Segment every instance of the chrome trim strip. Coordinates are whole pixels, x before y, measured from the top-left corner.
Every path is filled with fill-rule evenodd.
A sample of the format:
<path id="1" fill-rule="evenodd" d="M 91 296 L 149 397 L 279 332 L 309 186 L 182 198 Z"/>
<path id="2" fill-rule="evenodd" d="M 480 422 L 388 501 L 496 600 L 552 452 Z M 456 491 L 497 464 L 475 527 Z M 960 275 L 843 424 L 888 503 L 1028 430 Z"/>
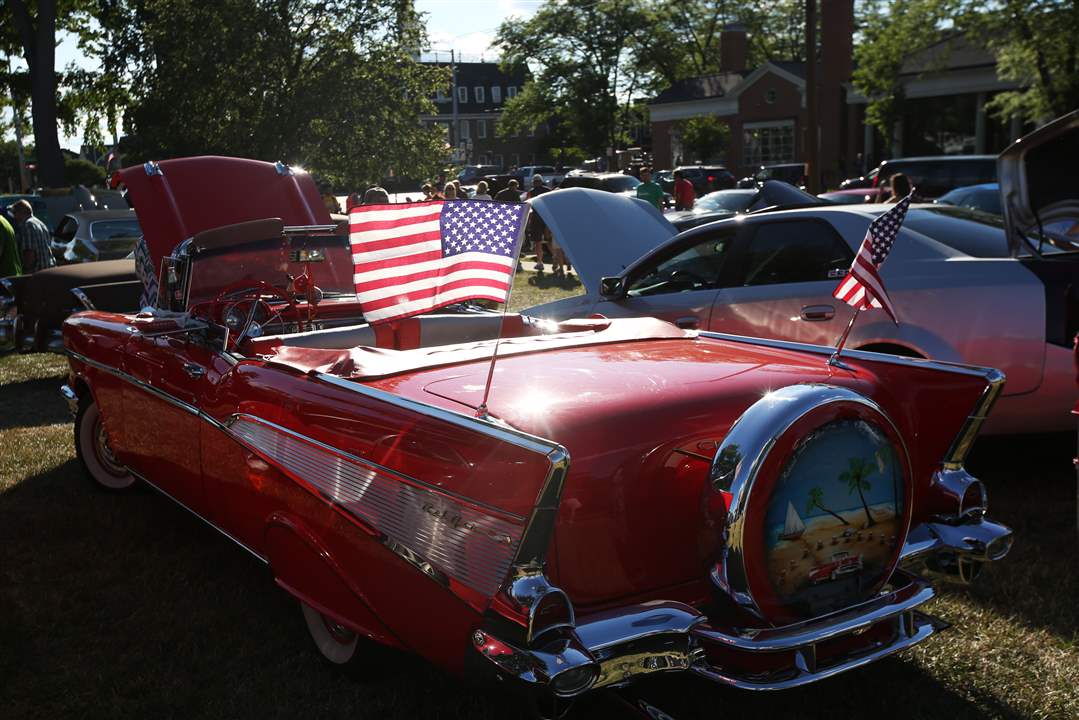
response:
<path id="1" fill-rule="evenodd" d="M 318 224 L 310 225 L 284 226 L 283 233 L 287 235 L 292 234 L 302 234 L 326 232 L 335 232 L 339 226 L 335 224 L 322 225 Z"/>
<path id="2" fill-rule="evenodd" d="M 947 452 L 943 465 L 945 470 L 960 470 L 975 440 L 982 425 L 987 418 L 990 411 L 1002 392 L 1006 381 L 1004 373 L 998 370 L 989 370 L 986 374 L 985 378 L 988 384 Z"/>
<path id="3" fill-rule="evenodd" d="M 66 354 L 76 360 L 126 381 L 170 404 L 184 411 L 194 415 L 207 417 L 195 406 L 189 404 L 125 372 L 91 359 L 74 351 L 67 350 Z"/>
<path id="4" fill-rule="evenodd" d="M 269 565 L 268 559 L 264 557 L 229 533 L 206 518 L 175 497 L 140 474 L 128 468 L 130 473 L 144 483 L 175 503 L 236 544 L 264 564 Z"/>
<path id="5" fill-rule="evenodd" d="M 843 349 L 843 357 L 872 362 L 880 362 L 897 365 L 930 369 L 989 378 L 1001 372 L 993 368 L 935 360 L 901 356 L 857 350 Z M 750 337 L 709 331 L 700 331 L 697 336 L 712 339 L 800 352 L 831 356 L 835 351 L 834 347 L 765 338 Z"/>
<path id="6" fill-rule="evenodd" d="M 85 310 L 96 310 L 96 308 L 91 300 L 81 288 L 76 287 L 69 290 L 81 304 Z"/>
<path id="7" fill-rule="evenodd" d="M 242 420 L 261 424 L 302 441 L 350 462 L 366 466 L 374 470 L 397 478 L 426 490 L 451 497 L 464 503 L 521 523 L 525 521 L 525 517 L 473 499 L 442 487 L 436 486 L 414 477 L 401 473 L 386 466 L 337 448 L 273 422 L 247 413 L 234 413 L 222 424 L 217 424 L 235 436 L 234 424 Z"/>
<path id="8" fill-rule="evenodd" d="M 509 520 L 458 502 L 436 489 L 416 485 L 398 473 L 384 473 L 373 468 L 366 462 L 294 432 L 252 416 L 238 415 L 228 423 L 229 433 L 273 465 L 312 486 L 320 495 L 389 539 L 386 545 L 436 580 L 444 573 L 490 598 L 497 592 L 508 572 L 523 530 L 522 519 Z"/>

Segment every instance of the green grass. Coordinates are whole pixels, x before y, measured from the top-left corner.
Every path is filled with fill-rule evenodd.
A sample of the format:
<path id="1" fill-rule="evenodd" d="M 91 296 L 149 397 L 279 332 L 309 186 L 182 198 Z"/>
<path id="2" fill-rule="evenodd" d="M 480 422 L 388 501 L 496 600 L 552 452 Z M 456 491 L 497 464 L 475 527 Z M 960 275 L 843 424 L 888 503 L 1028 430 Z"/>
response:
<path id="1" fill-rule="evenodd" d="M 182 509 L 148 489 L 119 495 L 100 493 L 85 480 L 73 455 L 71 422 L 56 389 L 63 379 L 65 362 L 53 355 L 0 356 L 0 718 L 266 718 L 286 716 L 370 718 L 511 718 L 517 706 L 502 695 L 467 686 L 412 658 L 381 655 L 375 668 L 353 679 L 322 663 L 311 647 L 296 604 L 275 587 L 266 568 Z M 653 682 L 644 689 L 675 709 L 674 717 L 777 718 L 1075 718 L 1079 716 L 1079 569 L 1077 562 L 1075 480 L 1070 443 L 1050 440 L 980 443 L 969 465 L 989 486 L 992 515 L 1016 528 L 1016 548 L 1005 561 L 989 569 L 972 589 L 946 591 L 928 610 L 954 623 L 956 627 L 910 652 L 808 688 L 778 694 L 754 695 L 713 689 L 689 678 Z M 592 703 L 579 716 L 598 717 L 602 708 Z"/>

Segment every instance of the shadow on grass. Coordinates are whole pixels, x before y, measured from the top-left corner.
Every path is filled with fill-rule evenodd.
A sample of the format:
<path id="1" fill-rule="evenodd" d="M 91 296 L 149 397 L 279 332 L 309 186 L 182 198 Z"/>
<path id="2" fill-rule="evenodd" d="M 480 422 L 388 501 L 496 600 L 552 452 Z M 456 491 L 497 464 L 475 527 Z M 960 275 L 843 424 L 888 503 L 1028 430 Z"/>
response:
<path id="1" fill-rule="evenodd" d="M 551 272 L 545 272 L 542 274 L 536 274 L 528 278 L 528 284 L 542 290 L 545 289 L 556 288 L 564 290 L 574 290 L 582 287 L 581 281 L 574 275 L 557 275 Z"/>
<path id="2" fill-rule="evenodd" d="M 66 404 L 59 393 L 59 388 L 64 381 L 62 376 L 56 376 L 22 381 L 4 385 L 2 391 L 4 395 L 13 401 L 5 403 L 5 409 L 0 415 L 0 430 L 22 427 L 33 427 L 68 422 L 71 417 Z"/>
<path id="3" fill-rule="evenodd" d="M 264 718 L 295 714 L 297 707 L 308 717 L 450 717 L 489 718 L 517 717 L 515 705 L 500 695 L 467 687 L 416 657 L 373 649 L 371 661 L 349 676 L 322 660 L 310 641 L 297 604 L 274 585 L 270 571 L 196 517 L 147 487 L 113 495 L 92 487 L 74 458 L 0 493 L 0 703 L 5 717 L 213 717 Z"/>
<path id="4" fill-rule="evenodd" d="M 978 441 L 967 462 L 970 473 L 986 482 L 989 499 L 989 516 L 1015 530 L 1013 549 L 1005 559 L 988 567 L 969 589 L 954 591 L 967 595 L 970 600 L 1006 615 L 1017 615 L 1029 626 L 1043 628 L 1072 643 L 1079 637 L 1079 562 L 1077 552 L 1079 540 L 1076 472 L 1072 460 L 1076 454 L 1075 435 L 985 438 Z"/>

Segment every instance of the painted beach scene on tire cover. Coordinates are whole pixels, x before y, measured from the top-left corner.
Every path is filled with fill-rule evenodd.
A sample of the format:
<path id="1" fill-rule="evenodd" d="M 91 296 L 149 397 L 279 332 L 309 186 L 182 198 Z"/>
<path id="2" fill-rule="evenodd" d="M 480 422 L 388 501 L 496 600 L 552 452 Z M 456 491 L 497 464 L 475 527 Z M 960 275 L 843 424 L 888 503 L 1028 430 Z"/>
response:
<path id="1" fill-rule="evenodd" d="M 903 514 L 903 471 L 891 442 L 879 429 L 862 420 L 839 420 L 825 425 L 802 440 L 778 478 L 766 513 L 764 546 L 769 576 L 779 602 L 806 614 L 820 614 L 858 600 L 881 579 L 900 539 Z"/>

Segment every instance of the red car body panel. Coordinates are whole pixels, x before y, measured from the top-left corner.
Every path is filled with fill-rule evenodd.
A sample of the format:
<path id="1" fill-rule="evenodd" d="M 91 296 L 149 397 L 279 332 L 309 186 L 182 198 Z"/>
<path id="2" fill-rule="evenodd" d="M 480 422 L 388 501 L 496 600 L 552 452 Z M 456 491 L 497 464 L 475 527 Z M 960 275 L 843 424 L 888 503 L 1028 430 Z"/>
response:
<path id="1" fill-rule="evenodd" d="M 112 185 L 126 185 L 130 205 L 136 209 L 154 267 L 182 241 L 202 231 L 242 222 L 267 218 L 281 218 L 286 225 L 326 225 L 332 221 L 312 178 L 306 172 L 255 160 L 209 156 L 168 160 L 125 168 L 113 174 Z"/>

